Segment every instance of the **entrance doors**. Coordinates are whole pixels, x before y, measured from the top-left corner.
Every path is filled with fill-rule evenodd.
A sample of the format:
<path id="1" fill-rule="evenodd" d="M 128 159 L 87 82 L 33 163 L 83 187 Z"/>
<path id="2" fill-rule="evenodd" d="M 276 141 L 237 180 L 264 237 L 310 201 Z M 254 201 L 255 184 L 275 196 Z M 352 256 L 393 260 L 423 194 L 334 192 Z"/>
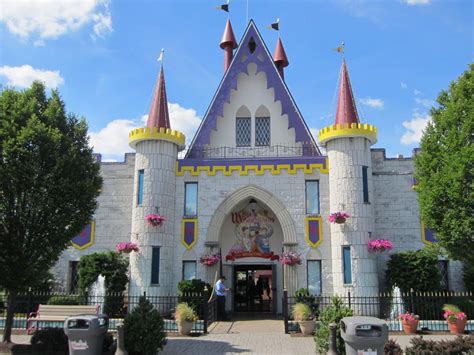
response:
<path id="1" fill-rule="evenodd" d="M 272 265 L 236 265 L 234 268 L 234 312 L 274 312 L 274 304 L 273 300 L 276 299 L 276 287 L 274 273 L 272 270 Z"/>

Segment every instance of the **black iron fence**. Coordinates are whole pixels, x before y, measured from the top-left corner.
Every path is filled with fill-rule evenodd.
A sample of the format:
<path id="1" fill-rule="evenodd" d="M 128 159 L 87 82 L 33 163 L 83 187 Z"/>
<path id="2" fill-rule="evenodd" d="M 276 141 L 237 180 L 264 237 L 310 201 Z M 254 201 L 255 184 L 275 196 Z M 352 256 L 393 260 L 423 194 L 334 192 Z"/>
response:
<path id="1" fill-rule="evenodd" d="M 474 331 L 474 293 L 470 292 L 414 292 L 402 293 L 395 295 L 388 293 L 384 293 L 374 296 L 354 296 L 349 292 L 345 295 L 339 296 L 344 305 L 352 309 L 354 315 L 367 316 L 372 316 L 386 320 L 391 331 L 401 331 L 402 327 L 398 318 L 400 314 L 408 312 L 417 314 L 420 318 L 420 329 L 428 331 L 447 331 L 448 327 L 447 323 L 443 316 L 443 311 L 442 309 L 445 304 L 452 304 L 458 306 L 467 316 L 468 322 L 466 328 L 469 331 Z M 292 318 L 291 313 L 294 304 L 298 303 L 297 298 L 288 296 L 287 291 L 283 292 L 283 307 L 282 311 L 284 320 L 285 334 L 294 331 L 298 331 L 298 326 Z M 315 298 L 316 319 L 323 310 L 331 305 L 332 295 L 322 295 Z"/>
<path id="2" fill-rule="evenodd" d="M 48 304 L 63 305 L 95 305 L 100 307 L 100 313 L 108 314 L 110 321 L 109 329 L 115 330 L 117 325 L 122 322 L 126 315 L 134 309 L 138 304 L 141 296 L 131 296 L 123 294 L 109 294 L 101 296 L 86 294 L 46 293 L 27 292 L 27 293 L 18 294 L 14 309 L 14 317 L 13 328 L 25 330 L 30 313 L 37 311 L 39 306 Z M 217 304 L 215 299 L 209 300 L 209 292 L 178 295 L 154 296 L 143 294 L 146 298 L 161 315 L 164 320 L 164 330 L 167 332 L 177 332 L 177 326 L 173 316 L 176 305 L 181 302 L 187 302 L 197 313 L 199 320 L 194 323 L 192 333 L 207 333 L 208 326 L 217 319 Z M 0 293 L 0 330 L 4 329 L 5 325 L 7 306 L 7 295 Z M 62 327 L 62 322 L 44 322 L 36 325 L 39 327 L 51 326 L 56 327 Z"/>

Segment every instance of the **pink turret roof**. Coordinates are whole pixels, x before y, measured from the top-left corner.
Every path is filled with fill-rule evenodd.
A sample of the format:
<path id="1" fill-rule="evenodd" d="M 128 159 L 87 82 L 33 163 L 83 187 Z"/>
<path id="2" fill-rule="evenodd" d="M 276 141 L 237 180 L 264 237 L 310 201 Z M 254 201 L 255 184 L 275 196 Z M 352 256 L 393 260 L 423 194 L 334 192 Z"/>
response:
<path id="1" fill-rule="evenodd" d="M 232 49 L 234 49 L 238 46 L 235 38 L 230 20 L 228 18 L 226 25 L 220 44 L 220 47 L 224 49 L 227 46 L 231 46 Z"/>
<path id="2" fill-rule="evenodd" d="M 163 66 L 161 66 L 160 72 L 158 80 L 153 97 L 147 122 L 147 127 L 153 128 L 153 127 L 169 129 L 170 125 L 168 106 L 165 84 Z"/>
<path id="3" fill-rule="evenodd" d="M 280 65 L 282 68 L 288 66 L 289 62 L 285 51 L 280 37 L 278 37 L 278 39 L 276 47 L 274 52 L 273 59 L 275 63 Z"/>
<path id="4" fill-rule="evenodd" d="M 344 59 L 342 66 L 340 75 L 338 95 L 339 95 L 338 99 L 336 115 L 335 124 L 344 124 L 359 123 L 359 120 L 356 105 L 352 91 L 348 72 L 345 60 Z"/>

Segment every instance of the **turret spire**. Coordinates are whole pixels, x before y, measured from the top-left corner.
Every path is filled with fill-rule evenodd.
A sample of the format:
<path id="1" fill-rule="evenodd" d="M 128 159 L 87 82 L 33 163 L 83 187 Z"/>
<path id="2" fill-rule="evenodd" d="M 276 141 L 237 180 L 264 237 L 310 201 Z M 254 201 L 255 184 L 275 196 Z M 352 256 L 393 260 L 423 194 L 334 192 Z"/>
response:
<path id="1" fill-rule="evenodd" d="M 153 97 L 147 122 L 147 127 L 152 128 L 158 128 L 170 129 L 170 124 L 168 106 L 166 91 L 164 74 L 163 65 L 161 67 L 158 80 Z"/>
<path id="2" fill-rule="evenodd" d="M 357 111 L 356 105 L 351 86 L 348 72 L 346 62 L 347 61 L 343 60 L 340 76 L 339 84 L 337 109 L 336 114 L 335 124 L 340 124 L 340 125 L 356 123 L 360 123 Z"/>
<path id="3" fill-rule="evenodd" d="M 233 50 L 238 46 L 234 35 L 230 19 L 228 19 L 226 25 L 220 44 L 220 46 L 224 51 L 224 72 L 226 72 L 233 58 Z"/>
<path id="4" fill-rule="evenodd" d="M 284 78 L 284 68 L 288 66 L 289 62 L 280 37 L 279 35 L 277 42 L 275 50 L 273 57 L 275 64 L 282 78 Z"/>

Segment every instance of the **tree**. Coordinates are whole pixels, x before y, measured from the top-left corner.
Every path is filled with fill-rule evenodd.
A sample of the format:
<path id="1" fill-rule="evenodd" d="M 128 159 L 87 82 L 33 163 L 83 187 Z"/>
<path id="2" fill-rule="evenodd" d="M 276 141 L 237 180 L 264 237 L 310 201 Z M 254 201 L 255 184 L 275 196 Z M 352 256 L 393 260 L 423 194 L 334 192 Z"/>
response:
<path id="1" fill-rule="evenodd" d="M 35 82 L 30 88 L 20 92 L 10 89 L 2 89 L 0 97 L 0 270 L 0 288 L 4 288 L 8 294 L 8 302 L 7 315 L 3 341 L 10 341 L 16 295 L 42 282 L 72 238 L 88 224 L 97 206 L 96 200 L 103 182 L 99 174 L 100 166 L 94 158 L 88 143 L 87 128 L 85 120 L 67 113 L 58 91 L 53 90 L 48 98 L 43 84 Z"/>
<path id="2" fill-rule="evenodd" d="M 431 109 L 432 121 L 428 125 L 421 139 L 421 149 L 415 159 L 415 176 L 417 180 L 417 190 L 422 219 L 426 225 L 435 232 L 436 237 L 452 258 L 474 265 L 474 196 L 474 147 L 473 143 L 474 133 L 474 63 L 460 77 L 450 84 L 448 91 L 442 91 L 439 95 L 437 100 L 439 107 Z"/>

